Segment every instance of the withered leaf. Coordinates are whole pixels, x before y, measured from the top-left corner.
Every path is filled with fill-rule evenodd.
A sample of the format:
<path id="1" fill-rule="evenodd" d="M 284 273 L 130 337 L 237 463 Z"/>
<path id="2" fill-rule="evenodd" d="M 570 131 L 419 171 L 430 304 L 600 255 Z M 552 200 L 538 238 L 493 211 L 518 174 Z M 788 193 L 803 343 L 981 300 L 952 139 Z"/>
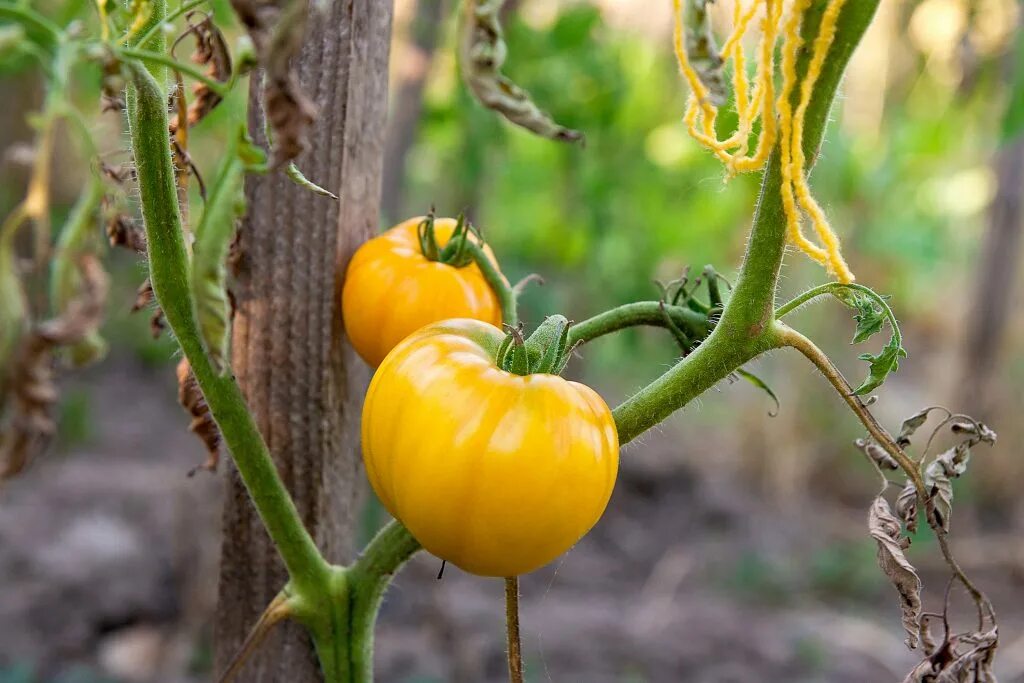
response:
<path id="1" fill-rule="evenodd" d="M 874 501 L 869 511 L 869 532 L 878 544 L 877 557 L 880 567 L 893 584 L 899 594 L 903 625 L 907 634 L 906 643 L 909 648 L 914 649 L 918 643 L 922 607 L 920 595 L 921 591 L 921 582 L 914 568 L 904 555 L 904 543 L 907 539 L 901 535 L 900 524 L 893 515 L 890 506 L 883 496 L 879 495 Z"/>
<path id="2" fill-rule="evenodd" d="M 460 33 L 459 44 L 462 77 L 468 88 L 483 105 L 499 113 L 512 123 L 549 139 L 573 142 L 583 139 L 583 133 L 558 124 L 547 114 L 539 109 L 526 91 L 518 86 L 500 72 L 508 53 L 498 14 L 505 0 L 465 0 L 464 10 L 459 29 Z"/>
<path id="3" fill-rule="evenodd" d="M 38 324 L 25 335 L 12 366 L 10 381 L 11 395 L 11 417 L 0 439 L 0 481 L 14 476 L 22 471 L 32 457 L 46 446 L 57 428 L 50 413 L 59 396 L 54 378 L 54 351 L 60 347 L 70 347 L 78 344 L 96 332 L 102 320 L 108 288 L 108 278 L 98 258 L 89 252 L 78 258 L 80 288 L 75 297 L 69 301 L 59 316 Z"/>
<path id="4" fill-rule="evenodd" d="M 940 454 L 925 470 L 925 484 L 928 489 L 933 503 L 936 520 L 941 528 L 948 532 L 952 510 L 953 493 L 951 479 L 959 477 L 966 471 L 970 456 L 969 446 L 965 442 Z"/>
<path id="5" fill-rule="evenodd" d="M 898 462 L 876 442 L 871 439 L 856 439 L 854 444 L 866 455 L 881 468 L 891 470 L 895 470 L 899 469 Z"/>
<path id="6" fill-rule="evenodd" d="M 895 511 L 910 533 L 916 532 L 918 520 L 917 511 L 918 511 L 916 490 L 912 482 L 908 481 L 897 497 L 895 503 Z"/>
<path id="7" fill-rule="evenodd" d="M 951 431 L 956 434 L 966 434 L 975 437 L 976 442 L 983 442 L 991 445 L 995 445 L 997 438 L 996 432 L 983 423 L 970 421 L 960 421 L 958 420 L 951 425 Z"/>
<path id="8" fill-rule="evenodd" d="M 202 20 L 189 26 L 182 38 L 189 35 L 195 36 L 196 46 L 190 60 L 199 65 L 208 67 L 206 74 L 219 82 L 226 83 L 231 79 L 232 67 L 230 53 L 223 35 L 218 27 L 214 24 L 211 16 L 205 14 Z M 186 120 L 189 127 L 195 126 L 221 102 L 222 98 L 205 84 L 197 83 L 193 89 L 193 99 L 188 109 Z M 180 125 L 179 116 L 175 115 L 170 122 L 170 133 L 175 133 Z M 191 11 L 187 16 L 190 21 L 196 13 Z"/>
<path id="9" fill-rule="evenodd" d="M 192 418 L 188 429 L 196 434 L 203 443 L 207 450 L 207 460 L 190 472 L 190 476 L 200 469 L 211 471 L 215 471 L 219 462 L 219 453 L 222 436 L 209 408 L 187 359 L 182 359 L 177 366 L 176 371 L 179 388 L 178 393 L 178 399 L 180 404 L 189 414 Z"/>
<path id="10" fill-rule="evenodd" d="M 930 406 L 918 412 L 904 420 L 896 440 L 898 445 L 905 447 L 911 443 L 910 437 L 926 422 L 931 411 L 938 409 L 943 410 L 938 406 Z"/>
<path id="11" fill-rule="evenodd" d="M 264 72 L 264 106 L 266 119 L 272 129 L 273 141 L 272 167 L 278 168 L 293 160 L 306 148 L 308 131 L 316 117 L 316 107 L 302 90 L 291 64 L 292 57 L 296 55 L 301 47 L 310 8 L 310 0 L 297 0 L 284 4 L 271 0 L 231 0 L 232 6 L 248 32 Z"/>
<path id="12" fill-rule="evenodd" d="M 996 679 L 992 667 L 992 662 L 998 642 L 998 630 L 994 628 L 989 631 L 969 633 L 955 638 L 954 647 L 955 657 L 934 677 L 934 683 L 995 683 Z M 960 645 L 971 648 L 960 654 Z"/>

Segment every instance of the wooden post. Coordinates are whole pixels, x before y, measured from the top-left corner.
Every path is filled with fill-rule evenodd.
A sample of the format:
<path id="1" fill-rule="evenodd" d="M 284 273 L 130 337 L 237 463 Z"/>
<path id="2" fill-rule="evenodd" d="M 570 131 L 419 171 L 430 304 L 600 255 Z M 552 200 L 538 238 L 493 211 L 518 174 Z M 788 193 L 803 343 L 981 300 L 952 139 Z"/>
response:
<path id="1" fill-rule="evenodd" d="M 293 185 L 281 172 L 251 179 L 246 188 L 248 214 L 240 230 L 235 292 L 237 309 L 233 325 L 233 366 L 255 418 L 304 521 L 331 562 L 351 560 L 363 477 L 358 437 L 359 413 L 369 374 L 343 337 L 334 293 L 352 251 L 377 231 L 387 92 L 392 3 L 380 0 L 333 0 L 323 14 L 310 18 L 308 36 L 296 64 L 303 87 L 320 109 L 308 150 L 296 163 L 311 180 L 340 195 L 337 202 Z M 219 602 L 215 627 L 217 669 L 222 671 L 259 615 L 286 582 L 284 570 L 234 469 L 229 465 L 224 513 Z M 288 624 L 272 635 L 238 678 L 246 683 L 312 683 L 322 679 L 308 638 L 300 627 Z M 264 138 L 259 89 L 250 92 L 250 129 L 255 139 Z"/>

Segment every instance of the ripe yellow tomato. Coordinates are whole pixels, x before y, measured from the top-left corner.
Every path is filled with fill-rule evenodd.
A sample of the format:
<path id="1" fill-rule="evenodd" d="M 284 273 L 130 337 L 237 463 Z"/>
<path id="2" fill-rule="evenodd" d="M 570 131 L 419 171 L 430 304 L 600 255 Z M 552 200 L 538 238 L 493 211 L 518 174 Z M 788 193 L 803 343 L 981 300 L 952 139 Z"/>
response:
<path id="1" fill-rule="evenodd" d="M 517 375 L 497 368 L 494 357 L 505 335 L 495 327 L 478 321 L 459 318 L 429 325 L 400 343 L 378 368 L 367 393 L 362 418 L 362 446 L 368 478 L 382 503 L 427 550 L 469 572 L 486 576 L 513 576 L 540 568 L 570 548 L 597 522 L 606 507 L 616 479 L 618 463 L 618 439 L 611 411 L 601 397 L 589 387 L 549 374 Z"/>
<path id="2" fill-rule="evenodd" d="M 471 318 L 498 325 L 502 322 L 500 301 L 475 263 L 457 267 L 429 259 L 423 254 L 416 229 L 425 218 L 419 217 L 403 222 L 364 244 L 357 250 L 348 266 L 342 291 L 342 311 L 345 328 L 353 347 L 370 366 L 377 367 L 390 350 L 408 335 L 427 324 L 451 318 Z M 440 218 L 435 220 L 434 232 L 439 247 L 443 248 L 452 236 L 457 223 L 456 219 Z M 496 266 L 492 251 L 484 245 L 484 252 Z"/>

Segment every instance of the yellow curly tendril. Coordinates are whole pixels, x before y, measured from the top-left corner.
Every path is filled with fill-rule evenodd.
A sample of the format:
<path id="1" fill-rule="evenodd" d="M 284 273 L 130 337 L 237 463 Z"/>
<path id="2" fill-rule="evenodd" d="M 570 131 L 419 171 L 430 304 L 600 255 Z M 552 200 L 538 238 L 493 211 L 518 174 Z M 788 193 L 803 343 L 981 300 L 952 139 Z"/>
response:
<path id="1" fill-rule="evenodd" d="M 723 141 L 718 138 L 715 127 L 718 112 L 707 87 L 691 64 L 686 51 L 682 0 L 674 0 L 674 50 L 681 71 L 690 88 L 684 120 L 690 135 L 711 151 L 726 166 L 726 178 L 763 168 L 774 145 L 779 141 L 782 176 L 782 200 L 787 222 L 787 240 L 825 268 L 841 282 L 849 283 L 855 279 L 841 254 L 839 239 L 833 231 L 823 210 L 812 195 L 806 175 L 806 159 L 803 149 L 804 117 L 836 32 L 838 17 L 846 0 L 831 0 L 823 13 L 804 80 L 796 94 L 796 63 L 803 41 L 800 35 L 801 25 L 812 0 L 795 0 L 788 16 L 783 21 L 783 0 L 755 0 L 744 10 L 743 0 L 734 0 L 733 30 L 719 54 L 723 62 L 733 61 L 732 83 L 738 120 L 736 131 Z M 757 52 L 758 61 L 752 93 L 746 71 L 746 57 L 742 42 L 754 18 L 764 8 Z M 775 97 L 775 49 L 781 34 L 783 42 L 781 53 L 781 91 Z M 807 214 L 821 245 L 810 240 L 802 231 L 802 213 Z M 754 126 L 760 118 L 761 130 L 754 153 L 747 153 Z M 797 106 L 793 107 L 793 98 L 798 95 Z"/>

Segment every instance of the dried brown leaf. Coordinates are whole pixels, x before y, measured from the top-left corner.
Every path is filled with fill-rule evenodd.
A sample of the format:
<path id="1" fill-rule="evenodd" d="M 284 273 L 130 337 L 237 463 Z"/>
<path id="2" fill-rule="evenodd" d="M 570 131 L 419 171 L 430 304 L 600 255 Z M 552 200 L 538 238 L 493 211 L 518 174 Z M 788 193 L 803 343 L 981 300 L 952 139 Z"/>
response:
<path id="1" fill-rule="evenodd" d="M 47 446 L 57 427 L 50 413 L 59 396 L 54 379 L 54 353 L 57 348 L 79 344 L 97 330 L 102 320 L 108 288 L 108 278 L 99 260 L 93 255 L 86 253 L 79 258 L 80 291 L 68 304 L 61 315 L 36 325 L 25 337 L 12 367 L 10 381 L 11 399 L 11 415 L 4 432 L 0 437 L 0 481 L 14 476 L 23 470 L 32 457 Z"/>
<path id="2" fill-rule="evenodd" d="M 539 109 L 526 91 L 518 86 L 500 72 L 507 57 L 507 47 L 504 40 L 498 13 L 505 0 L 466 0 L 460 27 L 460 59 L 463 79 L 470 90 L 483 105 L 499 113 L 512 123 L 549 139 L 573 142 L 584 139 L 582 133 L 557 124 L 549 115 Z"/>
<path id="3" fill-rule="evenodd" d="M 890 506 L 883 496 L 879 495 L 874 501 L 869 512 L 869 533 L 876 541 L 878 546 L 877 557 L 880 567 L 897 590 L 900 597 L 903 625 L 907 633 L 906 643 L 910 649 L 917 647 L 921 616 L 921 582 L 914 568 L 904 555 L 905 542 L 910 541 L 902 535 L 899 521 L 893 516 Z"/>
<path id="4" fill-rule="evenodd" d="M 222 436 L 187 360 L 182 358 L 176 369 L 179 387 L 178 396 L 179 403 L 193 417 L 188 429 L 196 434 L 203 443 L 207 450 L 207 460 L 190 472 L 190 476 L 200 469 L 211 471 L 215 471 L 219 462 L 219 455 Z"/>
<path id="5" fill-rule="evenodd" d="M 925 470 L 925 483 L 934 507 L 934 514 L 939 525 L 944 531 L 949 531 L 952 509 L 953 493 L 951 479 L 961 476 L 966 470 L 970 455 L 970 450 L 967 441 L 940 454 Z"/>
<path id="6" fill-rule="evenodd" d="M 998 630 L 994 628 L 989 631 L 969 633 L 953 639 L 955 657 L 934 677 L 934 683 L 995 683 L 996 679 L 992 670 L 992 663 L 998 642 Z M 970 648 L 960 654 L 961 645 Z"/>
<path id="7" fill-rule="evenodd" d="M 316 117 L 316 108 L 300 87 L 297 76 L 291 67 L 291 60 L 301 47 L 310 7 L 310 0 L 294 0 L 287 2 L 272 0 L 231 0 L 232 6 L 248 32 L 264 72 L 264 98 L 265 116 L 272 130 L 273 143 L 272 166 L 277 168 L 291 161 L 308 146 L 308 131 Z"/>
<path id="8" fill-rule="evenodd" d="M 206 75 L 224 84 L 231 79 L 232 65 L 229 49 L 223 35 L 208 14 L 202 20 L 189 26 L 182 38 L 190 35 L 195 38 L 196 46 L 190 60 L 201 66 L 207 66 Z M 188 108 L 186 119 L 189 127 L 194 126 L 215 108 L 223 99 L 202 82 L 194 85 L 192 101 Z M 175 115 L 170 122 L 170 133 L 175 133 L 179 127 L 180 116 Z M 190 20 L 196 13 L 192 12 L 187 15 Z"/>
<path id="9" fill-rule="evenodd" d="M 916 532 L 918 520 L 917 513 L 918 509 L 917 504 L 917 492 L 912 482 L 908 481 L 897 497 L 895 503 L 895 510 L 897 514 L 910 533 Z"/>
<path id="10" fill-rule="evenodd" d="M 997 438 L 996 432 L 983 423 L 974 421 L 957 421 L 952 424 L 950 429 L 955 434 L 966 434 L 975 437 L 975 442 L 983 442 L 991 445 L 995 445 Z"/>
<path id="11" fill-rule="evenodd" d="M 875 464 L 884 469 L 895 470 L 899 469 L 899 465 L 897 461 L 878 444 L 874 441 L 870 439 L 856 439 L 854 443 L 860 450 L 872 460 Z"/>
<path id="12" fill-rule="evenodd" d="M 930 406 L 918 412 L 904 420 L 896 440 L 897 444 L 902 447 L 910 445 L 911 441 L 910 437 L 926 422 L 931 411 L 936 410 L 947 410 L 940 406 Z"/>
<path id="13" fill-rule="evenodd" d="M 112 247 L 122 247 L 141 254 L 146 254 L 146 244 L 144 231 L 129 217 L 122 214 L 116 214 L 108 220 L 106 230 L 109 242 Z"/>

